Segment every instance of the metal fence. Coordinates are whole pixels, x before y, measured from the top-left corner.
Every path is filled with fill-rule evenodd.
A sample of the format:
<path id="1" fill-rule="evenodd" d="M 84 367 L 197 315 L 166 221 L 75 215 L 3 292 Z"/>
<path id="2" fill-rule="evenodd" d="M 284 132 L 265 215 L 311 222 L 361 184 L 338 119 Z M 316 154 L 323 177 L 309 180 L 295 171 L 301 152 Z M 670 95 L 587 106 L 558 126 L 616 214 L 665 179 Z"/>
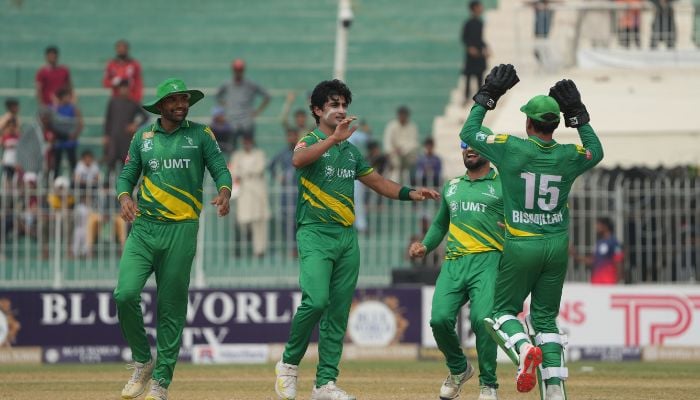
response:
<path id="1" fill-rule="evenodd" d="M 39 177 L 38 181 L 4 181 L 0 195 L 0 287 L 110 287 L 116 283 L 120 253 L 129 227 L 120 219 L 111 179 L 83 188 L 64 188 L 49 184 Z M 700 197 L 700 177 L 686 173 L 677 176 L 655 173 L 636 177 L 626 173 L 597 170 L 580 177 L 570 195 L 572 253 L 592 254 L 596 240 L 595 221 L 597 217 L 610 217 L 615 223 L 615 233 L 624 246 L 624 281 L 630 283 L 661 281 L 694 281 L 700 273 L 698 261 L 700 212 L 697 202 Z M 236 223 L 237 203 L 233 199 L 231 214 L 224 218 L 217 217 L 213 206 L 206 206 L 201 216 L 197 251 L 192 274 L 192 287 L 292 287 L 297 284 L 298 266 L 293 223 L 296 193 L 296 187 L 282 185 L 272 178 L 268 184 L 271 215 L 264 255 L 254 255 L 248 227 Z M 437 202 L 412 203 L 388 200 L 367 189 L 364 195 L 366 227 L 359 235 L 361 254 L 360 287 L 383 286 L 391 284 L 391 269 L 415 266 L 406 256 L 406 249 L 412 240 L 421 238 L 437 209 Z M 568 279 L 574 281 L 588 281 L 591 269 L 571 256 Z M 215 188 L 207 176 L 204 200 L 214 197 Z M 440 248 L 436 256 L 421 264 L 428 268 L 439 267 Z"/>

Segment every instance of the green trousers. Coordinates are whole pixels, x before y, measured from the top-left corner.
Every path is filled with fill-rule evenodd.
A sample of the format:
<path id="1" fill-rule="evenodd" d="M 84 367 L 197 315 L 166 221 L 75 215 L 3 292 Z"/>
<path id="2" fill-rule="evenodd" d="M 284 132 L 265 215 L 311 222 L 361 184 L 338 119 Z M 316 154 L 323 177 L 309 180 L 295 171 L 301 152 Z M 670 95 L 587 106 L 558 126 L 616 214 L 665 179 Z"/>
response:
<path id="1" fill-rule="evenodd" d="M 443 264 L 436 283 L 432 304 L 430 325 L 439 348 L 446 358 L 446 364 L 452 374 L 460 374 L 467 369 L 467 359 L 463 353 L 455 327 L 459 311 L 464 304 L 470 301 L 470 317 L 471 327 L 475 335 L 478 359 L 480 384 L 497 388 L 496 365 L 497 345 L 485 329 L 483 319 L 492 315 L 495 284 L 501 253 L 496 251 L 482 253 L 470 254 L 454 260 L 446 260 Z"/>
<path id="2" fill-rule="evenodd" d="M 134 223 L 125 245 L 119 266 L 119 278 L 114 294 L 121 331 L 131 349 L 133 359 L 138 362 L 148 362 L 151 358 L 150 347 L 145 330 L 143 317 L 140 305 L 142 290 L 148 278 L 154 272 L 157 286 L 157 357 L 152 379 L 161 381 L 161 386 L 168 387 L 171 382 L 174 369 L 180 349 L 182 331 L 185 325 L 191 266 L 195 255 L 198 222 L 159 222 L 147 221 L 139 216 Z"/>
<path id="3" fill-rule="evenodd" d="M 299 281 L 302 294 L 302 301 L 295 314 L 291 325 L 290 334 L 283 356 L 283 362 L 295 365 L 300 363 L 306 351 L 314 328 L 319 322 L 319 340 L 318 345 L 319 361 L 316 374 L 316 386 L 320 387 L 330 381 L 336 381 L 339 372 L 338 367 L 342 353 L 349 312 L 358 277 L 360 256 L 355 228 L 328 224 L 312 224 L 302 226 L 296 231 L 300 262 L 300 274 Z"/>
<path id="4" fill-rule="evenodd" d="M 532 238 L 512 240 L 506 238 L 501 265 L 496 282 L 496 290 L 494 306 L 494 319 L 504 315 L 517 316 L 523 309 L 523 301 L 531 294 L 530 314 L 535 333 L 559 333 L 556 321 L 559 311 L 563 286 L 567 271 L 569 238 L 567 233 L 540 238 Z M 543 367 L 561 366 L 561 345 L 554 343 L 540 345 L 543 353 Z M 517 321 L 511 320 L 504 323 L 501 329 L 510 336 L 519 332 L 524 332 L 523 326 Z M 547 384 L 559 384 L 559 378 L 549 378 Z"/>

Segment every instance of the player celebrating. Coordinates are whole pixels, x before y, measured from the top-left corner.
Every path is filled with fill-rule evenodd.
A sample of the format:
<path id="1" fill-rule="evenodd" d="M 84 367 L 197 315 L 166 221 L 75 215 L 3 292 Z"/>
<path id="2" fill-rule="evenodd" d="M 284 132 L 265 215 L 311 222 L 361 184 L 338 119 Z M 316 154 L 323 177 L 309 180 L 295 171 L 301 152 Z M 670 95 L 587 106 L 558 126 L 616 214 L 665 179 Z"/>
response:
<path id="1" fill-rule="evenodd" d="M 419 201 L 439 198 L 439 193 L 425 188 L 411 189 L 384 178 L 369 166 L 357 148 L 347 141 L 357 127 L 349 127 L 354 118 L 345 114 L 352 99 L 350 88 L 338 80 L 320 82 L 312 91 L 310 109 L 318 128 L 305 135 L 295 147 L 292 163 L 296 169 L 299 189 L 297 208 L 297 239 L 300 263 L 300 282 L 302 301 L 295 314 L 283 356 L 276 366 L 276 392 L 281 399 L 292 399 L 296 397 L 298 365 L 305 354 L 314 327 L 319 323 L 318 364 L 315 383 L 311 395 L 311 400 L 351 400 L 356 399 L 335 385 L 351 303 L 359 272 L 359 251 L 356 231 L 354 227 L 354 180 L 358 179 L 379 194 L 393 199 Z"/>
<path id="2" fill-rule="evenodd" d="M 564 383 L 569 371 L 563 366 L 562 349 L 566 342 L 561 337 L 556 323 L 567 266 L 569 236 L 568 197 L 572 184 L 577 177 L 597 164 L 603 157 L 602 146 L 589 122 L 590 118 L 573 80 L 560 80 L 550 90 L 549 96 L 541 95 L 534 97 L 520 109 L 526 116 L 527 139 L 504 135 L 485 135 L 480 130 L 486 111 L 494 109 L 499 98 L 519 81 L 514 66 L 501 64 L 493 69 L 474 98 L 475 103 L 459 136 L 497 166 L 502 179 L 506 228 L 503 257 L 496 283 L 493 318 L 486 321 L 496 340 L 519 366 L 516 381 L 518 392 L 528 392 L 535 386 L 537 368 L 541 362 L 540 374 L 546 383 L 546 399 L 551 400 L 565 399 Z M 577 128 L 583 146 L 557 143 L 552 136 L 560 121 L 560 108 L 564 115 L 566 127 Z M 531 322 L 534 347 L 516 316 L 522 311 L 524 299 L 531 293 Z"/>
<path id="3" fill-rule="evenodd" d="M 200 90 L 188 90 L 182 80 L 170 78 L 164 81 L 157 87 L 157 98 L 142 108 L 161 116 L 155 122 L 139 130 L 133 137 L 124 167 L 117 181 L 117 193 L 123 219 L 133 224 L 120 261 L 118 282 L 114 294 L 121 330 L 132 351 L 134 373 L 122 391 L 122 399 L 134 399 L 144 392 L 147 381 L 152 377 L 151 389 L 145 400 L 167 400 L 167 392 L 178 356 L 186 315 L 191 265 L 195 255 L 199 213 L 202 208 L 202 188 L 205 166 L 209 171 L 219 191 L 211 204 L 217 206 L 219 217 L 228 214 L 232 178 L 211 130 L 206 126 L 186 120 L 189 107 L 204 97 Z M 151 273 L 155 273 L 157 289 L 157 362 L 152 360 L 140 305 L 140 294 Z M 130 197 L 141 173 L 144 179 L 139 191 L 137 205 Z"/>
<path id="4" fill-rule="evenodd" d="M 480 395 L 478 400 L 497 400 L 496 353 L 496 344 L 485 329 L 484 318 L 491 316 L 494 294 L 494 286 L 503 247 L 503 202 L 499 176 L 486 159 L 462 142 L 462 157 L 467 171 L 465 175 L 450 180 L 443 188 L 441 204 L 431 226 L 422 242 L 413 242 L 408 250 L 411 257 L 423 257 L 438 246 L 446 234 L 448 235 L 445 259 L 436 283 L 433 297 L 430 325 L 439 348 L 445 356 L 450 373 L 440 389 L 440 399 L 447 400 L 459 397 L 461 386 L 473 375 L 474 370 L 462 351 L 455 329 L 457 316 L 462 306 L 469 300 L 471 327 L 475 334 L 479 366 Z M 490 134 L 488 128 L 482 126 L 481 131 Z"/>

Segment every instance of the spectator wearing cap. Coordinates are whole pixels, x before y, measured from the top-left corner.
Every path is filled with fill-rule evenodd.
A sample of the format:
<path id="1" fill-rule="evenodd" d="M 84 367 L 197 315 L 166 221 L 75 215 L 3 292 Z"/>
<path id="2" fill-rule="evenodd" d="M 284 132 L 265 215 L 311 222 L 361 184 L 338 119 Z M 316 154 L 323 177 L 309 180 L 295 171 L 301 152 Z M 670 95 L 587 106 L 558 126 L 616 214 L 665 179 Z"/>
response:
<path id="1" fill-rule="evenodd" d="M 123 82 L 128 82 L 128 95 L 135 103 L 140 103 L 142 99 L 143 87 L 142 69 L 138 61 L 130 57 L 129 52 L 129 43 L 125 40 L 121 39 L 116 42 L 115 47 L 115 57 L 107 63 L 104 73 L 103 82 L 103 87 L 112 89 L 112 96 L 116 97 L 120 95 L 120 84 Z"/>
<path id="2" fill-rule="evenodd" d="M 442 167 L 442 159 L 434 153 L 434 140 L 431 138 L 426 138 L 423 144 L 424 148 L 424 153 L 419 156 L 416 163 L 415 173 L 414 175 L 416 184 L 424 186 L 438 187 L 441 185 Z"/>
<path id="3" fill-rule="evenodd" d="M 266 90 L 257 84 L 245 78 L 245 62 L 241 59 L 235 59 L 232 64 L 233 79 L 221 85 L 216 96 L 218 103 L 225 109 L 227 121 L 231 124 L 233 134 L 231 139 L 233 148 L 236 149 L 238 139 L 242 137 L 254 138 L 255 130 L 255 118 L 263 112 L 270 100 L 270 96 Z M 263 99 L 256 108 L 255 103 L 257 96 Z"/>
<path id="4" fill-rule="evenodd" d="M 56 94 L 60 89 L 71 89 L 71 82 L 70 71 L 66 66 L 58 64 L 59 51 L 56 46 L 50 46 L 45 49 L 45 56 L 46 64 L 37 71 L 35 80 L 37 101 L 40 106 L 46 107 L 59 103 Z"/>
<path id="5" fill-rule="evenodd" d="M 103 139 L 104 149 L 104 159 L 107 165 L 108 175 L 121 168 L 126 158 L 131 140 L 138 128 L 148 121 L 148 116 L 139 103 L 133 100 L 131 86 L 128 80 L 121 80 L 116 86 L 117 94 L 110 98 L 106 110 L 104 124 L 104 135 Z"/>
<path id="6" fill-rule="evenodd" d="M 233 129 L 226 117 L 226 113 L 223 107 L 219 106 L 215 106 L 211 112 L 212 119 L 210 123 L 210 127 L 216 139 L 220 149 L 224 154 L 225 159 L 229 159 L 233 151 L 232 136 L 233 138 Z"/>
<path id="7" fill-rule="evenodd" d="M 399 181 L 404 175 L 412 170 L 415 164 L 419 146 L 418 138 L 419 134 L 417 125 L 410 120 L 410 109 L 406 106 L 402 105 L 397 110 L 397 117 L 386 125 L 384 133 L 384 148 L 389 160 L 390 174 L 389 179 Z"/>

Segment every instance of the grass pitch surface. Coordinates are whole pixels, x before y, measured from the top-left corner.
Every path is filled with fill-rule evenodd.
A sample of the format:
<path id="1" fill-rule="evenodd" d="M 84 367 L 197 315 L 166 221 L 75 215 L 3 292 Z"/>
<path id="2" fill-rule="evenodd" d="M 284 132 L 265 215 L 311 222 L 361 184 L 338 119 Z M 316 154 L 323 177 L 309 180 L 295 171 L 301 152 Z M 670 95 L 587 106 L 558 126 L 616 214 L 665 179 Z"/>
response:
<path id="1" fill-rule="evenodd" d="M 567 387 L 570 400 L 598 399 L 633 400 L 650 399 L 700 399 L 700 363 L 632 363 L 606 363 L 580 362 L 569 364 L 570 378 Z M 97 364 L 85 365 L 66 364 L 37 366 L 17 365 L 0 365 L 0 400 L 47 399 L 58 400 L 89 399 L 119 399 L 121 389 L 130 376 L 123 364 Z M 363 400 L 437 400 L 440 386 L 447 373 L 445 366 L 436 361 L 350 361 L 341 363 L 339 386 Z M 274 391 L 274 365 L 195 365 L 182 363 L 177 366 L 174 381 L 170 388 L 169 400 L 269 400 L 276 399 Z M 539 400 L 538 388 L 527 394 L 516 393 L 514 382 L 515 367 L 509 364 L 499 364 L 499 399 Z M 309 400 L 315 369 L 314 362 L 302 362 L 297 400 Z M 461 399 L 476 399 L 478 395 L 478 379 L 476 374 L 463 388 Z"/>

